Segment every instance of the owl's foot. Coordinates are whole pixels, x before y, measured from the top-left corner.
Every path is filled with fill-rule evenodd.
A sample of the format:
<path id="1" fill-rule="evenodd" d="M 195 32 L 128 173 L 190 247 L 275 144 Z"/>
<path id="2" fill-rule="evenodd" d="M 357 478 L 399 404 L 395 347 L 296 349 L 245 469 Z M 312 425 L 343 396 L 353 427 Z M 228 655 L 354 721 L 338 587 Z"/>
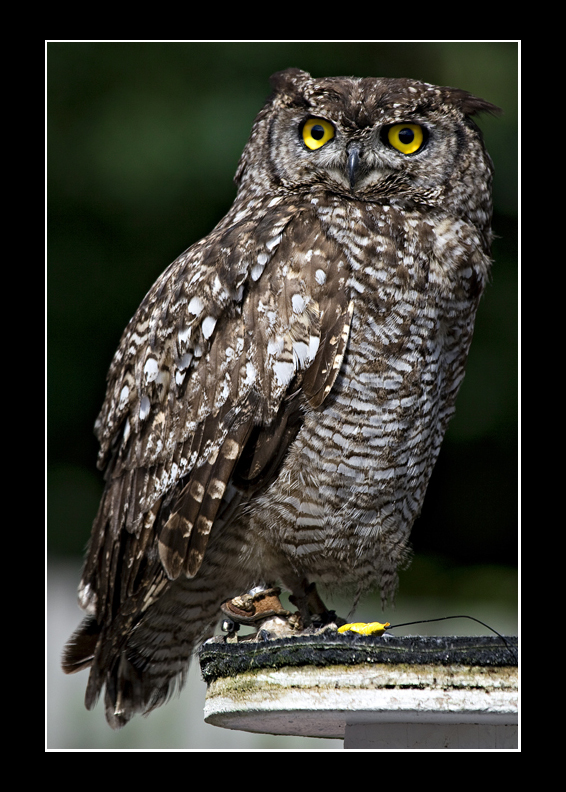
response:
<path id="1" fill-rule="evenodd" d="M 279 597 L 282 589 L 276 588 L 260 590 L 255 590 L 222 603 L 221 610 L 227 618 L 223 625 L 224 631 L 228 633 L 228 640 L 236 640 L 235 635 L 241 625 L 252 626 L 258 629 L 255 638 L 263 639 L 283 637 L 291 634 L 295 634 L 302 629 L 302 622 L 299 613 L 293 614 L 282 606 Z"/>
<path id="2" fill-rule="evenodd" d="M 345 624 L 346 620 L 336 615 L 335 611 L 328 610 L 318 594 L 315 583 L 309 584 L 304 580 L 303 591 L 305 592 L 300 595 L 296 593 L 289 597 L 290 600 L 299 610 L 304 626 L 308 626 L 312 625 L 315 629 L 324 627 L 330 624 L 334 624 L 339 627 Z"/>
<path id="3" fill-rule="evenodd" d="M 257 631 L 254 636 L 246 636 L 245 640 L 258 640 L 296 635 L 303 632 L 316 632 L 330 625 L 337 627 L 345 624 L 346 620 L 336 615 L 335 611 L 328 610 L 317 592 L 316 585 L 305 580 L 288 599 L 299 609 L 294 614 L 283 607 L 279 598 L 281 588 L 253 589 L 247 593 L 225 601 L 221 606 L 222 612 L 226 618 L 223 624 L 223 630 L 228 634 L 227 641 L 237 641 L 236 634 L 242 625 L 255 627 Z"/>

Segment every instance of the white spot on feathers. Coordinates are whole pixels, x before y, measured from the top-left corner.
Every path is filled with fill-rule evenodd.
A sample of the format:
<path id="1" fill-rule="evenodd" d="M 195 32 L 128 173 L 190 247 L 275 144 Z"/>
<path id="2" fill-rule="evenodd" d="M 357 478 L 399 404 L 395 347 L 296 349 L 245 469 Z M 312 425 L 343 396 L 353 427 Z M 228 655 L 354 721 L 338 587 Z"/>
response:
<path id="1" fill-rule="evenodd" d="M 153 358 L 148 358 L 146 362 L 144 367 L 144 371 L 146 383 L 153 382 L 157 377 L 159 371 L 157 361 Z"/>
<path id="2" fill-rule="evenodd" d="M 282 236 L 280 233 L 279 235 L 269 240 L 266 244 L 267 249 L 271 252 L 277 245 L 281 242 Z"/>
<path id="3" fill-rule="evenodd" d="M 188 305 L 188 311 L 195 315 L 199 315 L 204 307 L 204 303 L 198 296 L 194 296 L 191 300 Z"/>
<path id="4" fill-rule="evenodd" d="M 304 310 L 306 306 L 306 302 L 302 296 L 298 294 L 294 294 L 292 298 L 292 304 L 294 313 L 301 314 Z"/>
<path id="5" fill-rule="evenodd" d="M 214 330 L 217 320 L 211 316 L 207 316 L 202 323 L 202 333 L 206 339 L 210 338 Z"/>
<path id="6" fill-rule="evenodd" d="M 129 400 L 129 393 L 130 393 L 128 385 L 124 385 L 120 393 L 119 400 L 119 409 L 121 410 L 125 407 Z"/>
<path id="7" fill-rule="evenodd" d="M 278 384 L 282 386 L 287 385 L 291 380 L 294 374 L 295 368 L 292 362 L 291 363 L 276 361 L 273 366 L 274 373 Z"/>
<path id="8" fill-rule="evenodd" d="M 139 418 L 142 422 L 148 415 L 150 411 L 150 401 L 147 396 L 143 396 L 140 403 L 139 414 Z"/>
<path id="9" fill-rule="evenodd" d="M 303 368 L 309 360 L 309 347 L 306 343 L 297 341 L 293 343 L 293 351 L 294 363 L 295 369 Z"/>

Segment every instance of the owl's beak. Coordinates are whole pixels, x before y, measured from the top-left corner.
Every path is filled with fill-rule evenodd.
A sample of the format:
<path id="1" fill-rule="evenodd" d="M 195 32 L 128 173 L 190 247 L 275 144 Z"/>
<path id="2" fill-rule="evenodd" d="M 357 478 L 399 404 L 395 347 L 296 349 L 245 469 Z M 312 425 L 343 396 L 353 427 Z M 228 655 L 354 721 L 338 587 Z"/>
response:
<path id="1" fill-rule="evenodd" d="M 353 189 L 356 181 L 358 177 L 360 168 L 359 169 L 360 157 L 359 159 L 360 148 L 359 144 L 352 144 L 349 149 L 347 164 L 347 171 L 351 189 Z"/>

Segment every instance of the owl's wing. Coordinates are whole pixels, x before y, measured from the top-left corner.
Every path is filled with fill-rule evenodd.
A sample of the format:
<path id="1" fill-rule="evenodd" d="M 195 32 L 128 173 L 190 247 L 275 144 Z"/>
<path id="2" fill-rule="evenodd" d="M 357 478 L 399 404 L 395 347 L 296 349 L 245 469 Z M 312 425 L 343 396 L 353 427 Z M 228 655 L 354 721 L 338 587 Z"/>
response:
<path id="1" fill-rule="evenodd" d="M 347 292 L 345 258 L 323 232 L 315 215 L 284 202 L 265 201 L 263 208 L 230 225 L 223 224 L 177 259 L 154 285 L 126 329 L 110 369 L 106 399 L 95 427 L 101 447 L 98 465 L 105 470 L 106 487 L 96 519 L 83 578 L 83 606 L 99 617 L 110 601 L 123 601 L 133 594 L 149 556 L 173 579 L 182 573 L 192 578 L 199 570 L 214 520 L 228 514 L 234 493 L 252 494 L 269 483 L 301 424 L 303 409 L 322 405 L 338 374 L 347 342 L 352 311 Z M 159 560 L 153 551 L 157 539 Z"/>

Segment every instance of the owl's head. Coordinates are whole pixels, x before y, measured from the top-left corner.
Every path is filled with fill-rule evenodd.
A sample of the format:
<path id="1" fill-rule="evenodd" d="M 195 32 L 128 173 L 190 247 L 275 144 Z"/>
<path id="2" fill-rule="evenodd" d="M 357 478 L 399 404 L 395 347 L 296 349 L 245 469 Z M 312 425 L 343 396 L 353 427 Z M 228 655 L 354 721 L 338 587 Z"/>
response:
<path id="1" fill-rule="evenodd" d="M 481 133 L 470 117 L 479 112 L 498 113 L 497 107 L 462 90 L 405 79 L 336 77 L 314 79 L 306 72 L 293 68 L 276 73 L 271 79 L 273 93 L 256 119 L 250 139 L 244 151 L 236 177 L 237 183 L 263 190 L 305 192 L 328 191 L 359 200 L 419 204 L 466 211 L 467 201 L 478 202 L 478 184 L 485 184 L 489 193 L 492 165 L 483 145 Z"/>

